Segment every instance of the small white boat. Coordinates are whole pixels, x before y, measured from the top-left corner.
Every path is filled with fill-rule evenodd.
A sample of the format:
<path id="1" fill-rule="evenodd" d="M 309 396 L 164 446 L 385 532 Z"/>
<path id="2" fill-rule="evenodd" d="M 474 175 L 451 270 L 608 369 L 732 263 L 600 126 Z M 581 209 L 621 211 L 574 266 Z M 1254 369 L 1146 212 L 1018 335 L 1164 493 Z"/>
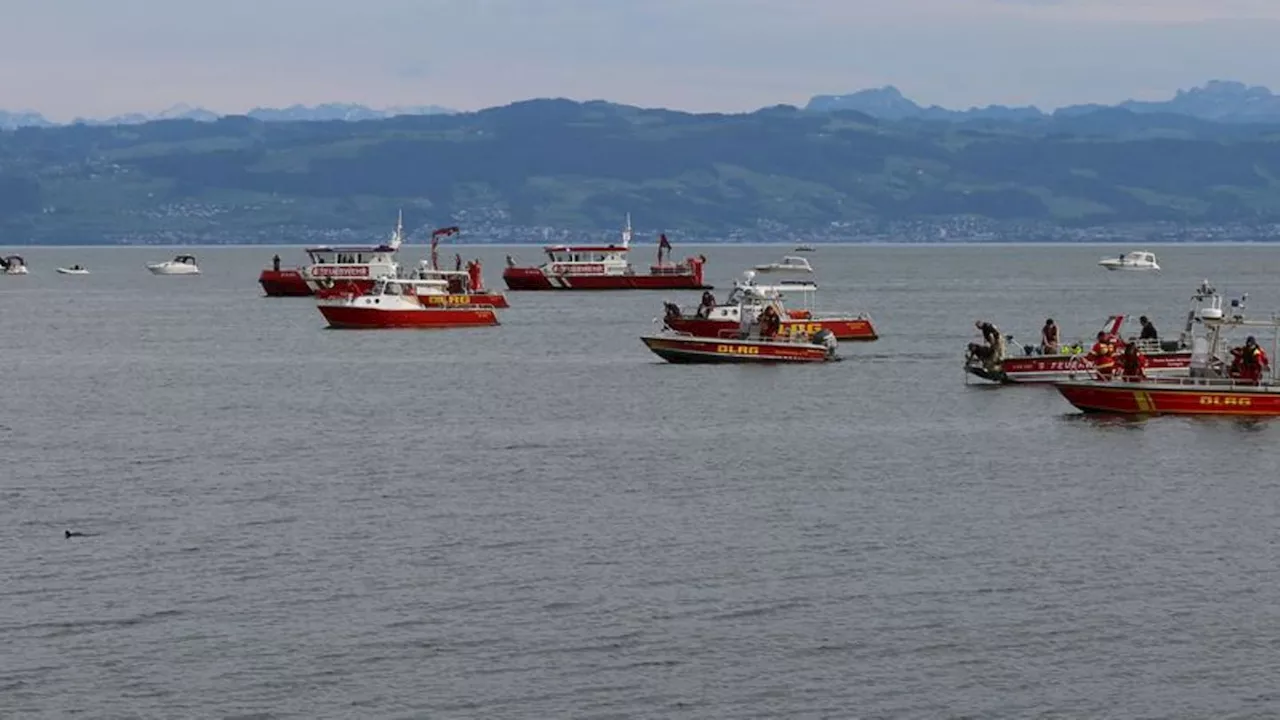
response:
<path id="1" fill-rule="evenodd" d="M 0 268 L 2 268 L 2 274 L 7 275 L 25 275 L 29 273 L 22 256 L 12 255 L 0 259 Z"/>
<path id="2" fill-rule="evenodd" d="M 795 252 L 814 252 L 816 248 L 812 245 L 808 244 L 800 244 L 795 248 Z"/>
<path id="3" fill-rule="evenodd" d="M 89 274 L 89 270 L 78 264 L 68 268 L 60 267 L 56 269 L 59 274 L 74 275 L 85 275 Z"/>
<path id="4" fill-rule="evenodd" d="M 795 272 L 812 273 L 813 269 L 807 259 L 795 256 L 786 256 L 779 262 L 759 265 L 755 266 L 755 270 L 761 272 Z"/>
<path id="5" fill-rule="evenodd" d="M 178 255 L 173 260 L 160 263 L 147 264 L 147 268 L 154 274 L 159 275 L 193 275 L 200 274 L 200 271 L 193 256 L 189 255 Z"/>
<path id="6" fill-rule="evenodd" d="M 1156 257 L 1153 253 L 1146 251 L 1133 251 L 1126 254 L 1114 257 L 1104 258 L 1099 261 L 1099 265 L 1109 270 L 1140 270 L 1144 271 L 1149 270 L 1159 271 L 1160 267 L 1157 262 Z"/>

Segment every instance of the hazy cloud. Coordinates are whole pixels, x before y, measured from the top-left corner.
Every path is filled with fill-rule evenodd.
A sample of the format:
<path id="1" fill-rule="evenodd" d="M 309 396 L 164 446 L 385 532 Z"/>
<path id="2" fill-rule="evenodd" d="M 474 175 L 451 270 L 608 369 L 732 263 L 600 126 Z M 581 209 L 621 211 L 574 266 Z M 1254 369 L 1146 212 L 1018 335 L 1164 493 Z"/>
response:
<path id="1" fill-rule="evenodd" d="M 185 101 L 223 111 L 240 111 L 256 105 L 350 101 L 378 105 L 438 104 L 467 110 L 537 96 L 597 98 L 699 110 L 744 110 L 781 102 L 802 104 L 811 95 L 894 83 L 920 102 L 959 106 L 994 103 L 1032 103 L 1051 108 L 1066 103 L 1159 97 L 1215 77 L 1280 87 L 1280 51 L 1273 40 L 1280 25 L 1280 0 L 357 0 L 5 0 L 0 33 L 0 109 L 34 108 L 60 118 L 154 109 Z"/>

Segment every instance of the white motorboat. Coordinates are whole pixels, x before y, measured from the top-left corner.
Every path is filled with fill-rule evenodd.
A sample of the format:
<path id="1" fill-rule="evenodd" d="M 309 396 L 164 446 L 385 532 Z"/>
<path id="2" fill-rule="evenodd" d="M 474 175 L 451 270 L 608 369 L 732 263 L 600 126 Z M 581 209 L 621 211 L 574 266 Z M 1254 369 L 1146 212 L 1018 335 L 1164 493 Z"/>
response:
<path id="1" fill-rule="evenodd" d="M 759 265 L 755 266 L 755 270 L 759 272 L 793 272 L 812 273 L 813 269 L 809 262 L 806 258 L 795 256 L 784 256 L 780 262 Z"/>
<path id="2" fill-rule="evenodd" d="M 2 268 L 2 274 L 7 275 L 25 275 L 29 273 L 22 256 L 12 255 L 0 259 L 0 268 Z"/>
<path id="3" fill-rule="evenodd" d="M 1157 262 L 1156 257 L 1153 253 L 1146 251 L 1132 251 L 1126 254 L 1115 257 L 1104 258 L 1097 264 L 1109 270 L 1147 271 L 1148 270 L 1159 271 L 1160 267 Z"/>
<path id="4" fill-rule="evenodd" d="M 60 267 L 56 269 L 59 274 L 72 275 L 85 275 L 89 274 L 89 270 L 78 264 L 70 267 Z"/>
<path id="5" fill-rule="evenodd" d="M 808 244 L 800 244 L 795 248 L 795 252 L 814 252 L 816 248 L 812 245 Z"/>
<path id="6" fill-rule="evenodd" d="M 195 275 L 200 273 L 194 257 L 190 255 L 178 255 L 172 260 L 160 263 L 147 264 L 148 270 L 154 274 L 159 275 Z"/>

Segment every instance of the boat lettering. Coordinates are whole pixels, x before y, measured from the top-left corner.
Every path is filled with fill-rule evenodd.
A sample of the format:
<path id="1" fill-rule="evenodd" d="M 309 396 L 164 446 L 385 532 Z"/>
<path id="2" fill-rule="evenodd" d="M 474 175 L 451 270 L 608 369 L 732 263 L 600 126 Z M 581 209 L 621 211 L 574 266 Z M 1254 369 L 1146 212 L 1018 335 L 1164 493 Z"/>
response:
<path id="1" fill-rule="evenodd" d="M 791 334 L 806 334 L 811 335 L 815 334 L 823 329 L 823 325 L 818 323 L 790 322 L 787 326 Z"/>
<path id="2" fill-rule="evenodd" d="M 367 277 L 370 269 L 366 266 L 350 267 L 317 265 L 312 267 L 312 275 L 320 277 Z"/>
<path id="3" fill-rule="evenodd" d="M 754 346 L 736 345 L 718 345 L 716 349 L 717 353 L 730 354 L 759 355 L 759 348 Z"/>
<path id="4" fill-rule="evenodd" d="M 1244 407 L 1251 406 L 1251 398 L 1245 397 L 1238 397 L 1202 395 L 1199 398 L 1200 405 L 1225 406 L 1233 406 Z"/>
<path id="5" fill-rule="evenodd" d="M 425 296 L 424 298 L 428 304 L 435 305 L 463 305 L 470 304 L 471 300 L 470 296 L 466 295 L 449 295 L 445 296 Z"/>
<path id="6" fill-rule="evenodd" d="M 585 274 L 600 274 L 604 273 L 604 265 L 600 264 L 557 264 L 551 265 L 551 272 L 558 275 Z"/>

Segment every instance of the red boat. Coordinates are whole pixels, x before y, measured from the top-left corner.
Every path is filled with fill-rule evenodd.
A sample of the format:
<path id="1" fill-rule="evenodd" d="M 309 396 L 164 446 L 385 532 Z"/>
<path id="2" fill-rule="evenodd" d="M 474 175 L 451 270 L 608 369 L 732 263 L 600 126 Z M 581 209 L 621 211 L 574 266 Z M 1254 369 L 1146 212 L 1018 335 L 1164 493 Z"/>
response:
<path id="1" fill-rule="evenodd" d="M 544 248 L 549 261 L 538 267 L 518 267 L 513 259 L 508 256 L 508 267 L 504 270 L 503 279 L 510 290 L 631 290 L 711 289 L 703 280 L 704 256 L 692 257 L 676 264 L 664 257 L 664 251 L 669 253 L 671 246 L 665 235 L 660 238 L 657 264 L 651 266 L 647 274 L 636 273 L 627 259 L 632 232 L 629 214 L 620 245 L 605 246 L 548 246 Z"/>
<path id="2" fill-rule="evenodd" d="M 296 268 L 288 268 L 280 269 L 277 262 L 272 268 L 263 270 L 260 275 L 259 282 L 266 296 L 273 297 L 303 297 L 312 295 L 313 291 L 304 278 L 300 269 Z"/>
<path id="3" fill-rule="evenodd" d="M 743 313 L 748 313 L 750 322 L 769 304 L 773 304 L 782 311 L 780 334 L 787 335 L 801 334 L 812 335 L 826 329 L 838 340 L 874 341 L 879 337 L 870 317 L 865 314 L 828 315 L 815 312 L 813 308 L 817 285 L 811 282 L 782 280 L 779 284 L 767 286 L 756 284 L 754 271 L 746 271 L 744 281 L 737 282 L 724 303 L 718 305 L 709 292 L 703 294 L 703 303 L 693 312 L 689 312 L 672 303 L 665 303 L 664 324 L 674 331 L 701 336 L 717 337 L 726 331 L 737 331 L 742 324 Z M 783 299 L 788 294 L 800 294 L 804 299 L 802 309 L 783 308 Z"/>
<path id="4" fill-rule="evenodd" d="M 977 357 L 972 350 L 966 358 L 964 367 L 967 374 L 986 380 L 1003 383 L 1050 383 L 1068 380 L 1092 373 L 1093 364 L 1084 355 L 1092 340 L 1062 346 L 1058 353 L 1044 354 L 1042 347 L 1024 346 L 1022 355 L 1008 355 L 1007 349 L 1012 337 L 1001 336 L 1001 343 L 990 358 Z M 1192 295 L 1186 321 L 1177 341 L 1160 342 L 1131 339 L 1127 342 L 1136 344 L 1148 359 L 1147 374 L 1167 376 L 1186 375 L 1191 362 L 1191 342 L 1193 330 L 1206 304 L 1220 306 L 1222 300 L 1205 281 Z M 1109 317 L 1101 330 L 1115 339 L 1120 349 L 1127 343 L 1119 338 L 1126 316 L 1114 315 Z"/>
<path id="5" fill-rule="evenodd" d="M 436 328 L 491 326 L 499 324 L 494 307 L 485 305 L 469 304 L 432 303 L 424 298 L 433 294 L 446 295 L 440 281 L 384 277 L 378 279 L 369 293 L 363 294 L 353 290 L 325 290 L 319 294 L 317 306 L 331 327 L 353 329 Z"/>
<path id="6" fill-rule="evenodd" d="M 650 350 L 668 362 L 679 364 L 712 363 L 807 363 L 835 361 L 840 359 L 835 353 L 834 337 L 830 345 L 821 341 L 830 335 L 812 342 L 787 338 L 765 339 L 749 339 L 705 337 L 677 334 L 652 335 L 640 338 Z"/>
<path id="7" fill-rule="evenodd" d="M 1237 362 L 1227 365 L 1225 358 L 1239 353 L 1226 351 L 1226 334 L 1233 330 L 1246 332 L 1264 328 L 1272 330 L 1272 356 L 1276 356 L 1280 327 L 1280 316 L 1264 320 L 1250 320 L 1243 318 L 1244 300 L 1233 301 L 1231 316 L 1224 315 L 1219 298 L 1214 306 L 1201 310 L 1200 319 L 1207 336 L 1194 338 L 1190 377 L 1128 380 L 1119 381 L 1097 377 L 1056 383 L 1056 387 L 1066 400 L 1084 412 L 1135 415 L 1177 414 L 1182 415 L 1280 416 L 1280 384 L 1264 353 L 1259 353 L 1262 361 L 1249 370 Z M 1263 376 L 1263 369 L 1270 369 L 1270 377 Z"/>

